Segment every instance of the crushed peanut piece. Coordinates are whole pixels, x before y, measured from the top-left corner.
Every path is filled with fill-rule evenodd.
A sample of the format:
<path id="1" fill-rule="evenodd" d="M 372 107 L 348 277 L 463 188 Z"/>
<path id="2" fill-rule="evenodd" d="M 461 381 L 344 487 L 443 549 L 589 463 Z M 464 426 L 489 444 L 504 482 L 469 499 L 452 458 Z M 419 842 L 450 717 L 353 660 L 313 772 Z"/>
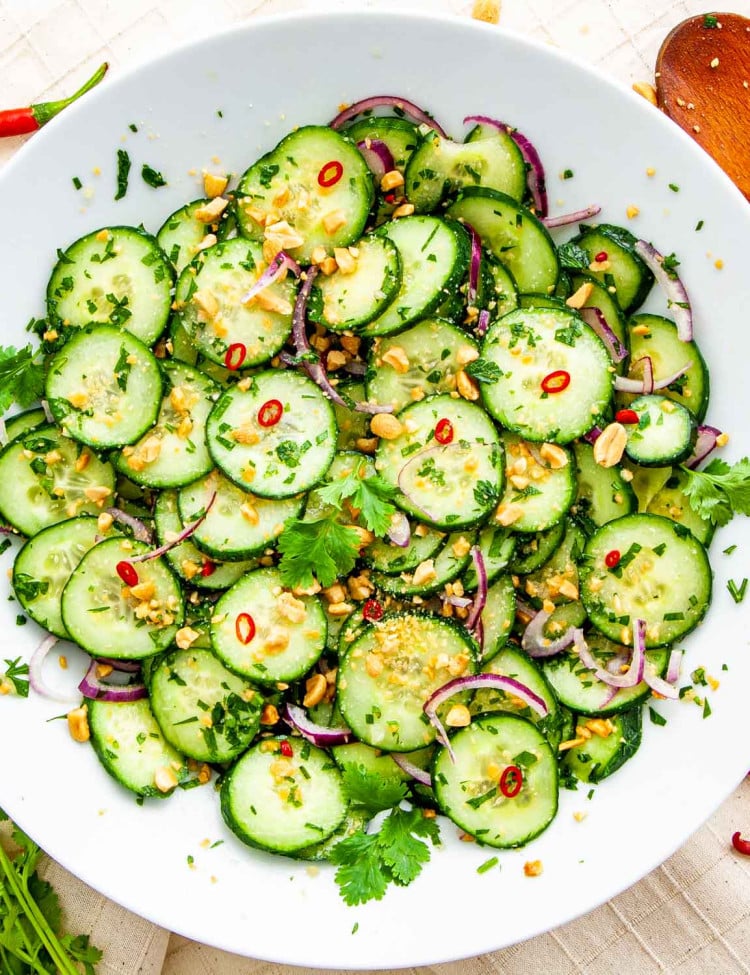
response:
<path id="1" fill-rule="evenodd" d="M 188 626 L 185 626 L 178 630 L 175 636 L 175 642 L 179 649 L 187 649 L 199 638 L 200 633 Z"/>
<path id="2" fill-rule="evenodd" d="M 395 189 L 404 185 L 404 176 L 397 170 L 392 170 L 386 173 L 385 173 L 381 180 L 381 189 L 385 192 Z"/>
<path id="3" fill-rule="evenodd" d="M 571 308 L 576 309 L 582 308 L 589 299 L 592 293 L 594 286 L 592 282 L 584 282 L 566 301 L 566 305 Z"/>
<path id="4" fill-rule="evenodd" d="M 404 432 L 404 428 L 401 422 L 391 414 L 385 413 L 378 413 L 373 416 L 370 424 L 371 432 L 378 437 L 388 440 L 393 440 L 399 437 Z"/>
<path id="5" fill-rule="evenodd" d="M 228 200 L 222 197 L 218 196 L 208 202 L 194 211 L 194 215 L 195 219 L 202 223 L 208 224 L 216 222 L 220 217 L 228 205 Z"/>
<path id="6" fill-rule="evenodd" d="M 541 860 L 537 860 L 533 861 L 527 861 L 524 865 L 524 874 L 528 877 L 535 877 L 540 876 L 543 872 L 543 865 Z"/>
<path id="7" fill-rule="evenodd" d="M 497 24 L 500 18 L 500 0 L 475 0 L 472 10 L 472 18 L 486 23 Z"/>
<path id="8" fill-rule="evenodd" d="M 154 783 L 157 789 L 164 794 L 173 790 L 178 784 L 178 780 L 174 770 L 168 766 L 162 766 L 156 770 L 154 777 Z"/>
<path id="9" fill-rule="evenodd" d="M 382 362 L 389 364 L 398 374 L 404 374 L 408 372 L 410 367 L 410 362 L 403 348 L 397 345 L 393 345 L 382 355 Z"/>
<path id="10" fill-rule="evenodd" d="M 307 679 L 305 686 L 306 688 L 306 693 L 303 700 L 303 705 L 308 708 L 316 705 L 322 701 L 327 691 L 328 685 L 324 674 L 317 673 Z"/>
<path id="11" fill-rule="evenodd" d="M 71 736 L 75 741 L 83 743 L 90 739 L 90 730 L 88 722 L 88 706 L 85 704 L 80 707 L 73 710 L 67 714 L 68 729 Z"/>
<path id="12" fill-rule="evenodd" d="M 608 424 L 594 443 L 593 451 L 595 462 L 602 467 L 609 468 L 614 466 L 620 462 L 627 442 L 627 431 L 623 425 L 617 422 Z"/>
<path id="13" fill-rule="evenodd" d="M 626 208 L 626 215 L 628 219 L 633 219 L 639 215 L 640 211 L 638 207 L 634 205 L 631 205 Z"/>
<path id="14" fill-rule="evenodd" d="M 467 706 L 463 704 L 456 704 L 450 708 L 446 716 L 445 721 L 446 726 L 451 727 L 467 727 L 471 722 L 471 714 Z"/>
<path id="15" fill-rule="evenodd" d="M 208 172 L 204 172 L 203 177 L 204 191 L 206 196 L 210 199 L 221 196 L 227 188 L 228 182 L 228 177 L 214 174 Z"/>
<path id="16" fill-rule="evenodd" d="M 632 89 L 648 101 L 653 105 L 657 105 L 657 99 L 655 87 L 647 82 L 636 82 L 632 85 Z"/>

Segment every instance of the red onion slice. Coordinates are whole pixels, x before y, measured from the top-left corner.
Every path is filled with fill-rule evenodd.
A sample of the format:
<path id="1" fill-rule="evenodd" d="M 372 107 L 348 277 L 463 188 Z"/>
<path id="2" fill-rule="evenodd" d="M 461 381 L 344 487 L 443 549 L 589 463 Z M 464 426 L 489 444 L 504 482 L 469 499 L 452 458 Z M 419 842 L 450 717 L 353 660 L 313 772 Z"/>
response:
<path id="1" fill-rule="evenodd" d="M 154 550 L 131 557 L 128 561 L 132 564 L 148 561 L 160 557 L 183 542 L 192 535 L 203 522 L 207 516 L 216 499 L 216 492 L 214 491 L 207 505 L 200 517 L 182 529 L 182 530 L 175 539 L 160 546 Z"/>
<path id="2" fill-rule="evenodd" d="M 471 241 L 471 248 L 468 285 L 467 292 L 467 302 L 469 306 L 474 306 L 477 300 L 479 287 L 481 264 L 481 243 L 480 238 L 475 229 L 469 223 L 464 223 L 464 227 L 468 231 Z"/>
<path id="3" fill-rule="evenodd" d="M 602 433 L 602 429 L 596 425 L 583 435 L 584 440 L 591 445 L 593 445 Z"/>
<path id="4" fill-rule="evenodd" d="M 268 267 L 258 279 L 242 297 L 240 301 L 244 304 L 252 300 L 256 295 L 275 282 L 285 270 L 290 270 L 295 276 L 300 277 L 301 269 L 298 263 L 289 255 L 281 249 L 270 263 Z"/>
<path id="5" fill-rule="evenodd" d="M 648 364 L 645 368 L 645 376 L 643 381 L 633 380 L 627 377 L 615 376 L 614 389 L 625 392 L 634 392 L 645 394 L 665 389 L 691 369 L 691 364 L 687 363 L 674 373 L 657 381 L 653 380 L 653 375 L 650 357 L 644 357 Z"/>
<path id="6" fill-rule="evenodd" d="M 453 595 L 447 596 L 444 593 L 439 596 L 443 602 L 458 608 L 466 608 L 472 605 L 473 600 L 468 597 L 461 597 Z"/>
<path id="7" fill-rule="evenodd" d="M 623 688 L 634 687 L 644 679 L 645 663 L 645 638 L 646 624 L 644 620 L 637 619 L 634 626 L 633 639 L 633 652 L 628 670 L 624 673 L 614 674 L 607 669 L 601 667 L 591 653 L 580 630 L 575 630 L 575 647 L 578 651 L 580 660 L 588 668 L 594 670 L 595 677 L 612 687 Z"/>
<path id="8" fill-rule="evenodd" d="M 700 425 L 697 430 L 697 437 L 694 449 L 692 454 L 685 463 L 686 468 L 694 469 L 713 452 L 717 445 L 717 437 L 722 433 L 719 429 L 709 425 Z"/>
<path id="9" fill-rule="evenodd" d="M 148 693 L 144 684 L 140 683 L 128 685 L 114 685 L 103 682 L 96 674 L 98 662 L 93 659 L 88 670 L 77 688 L 86 699 L 123 703 L 129 703 L 146 698 Z"/>
<path id="10" fill-rule="evenodd" d="M 485 335 L 488 329 L 490 321 L 490 312 L 486 309 L 480 310 L 476 326 L 476 332 L 477 336 L 482 337 Z"/>
<path id="11" fill-rule="evenodd" d="M 613 361 L 618 364 L 629 355 L 628 351 L 608 324 L 604 315 L 600 309 L 596 306 L 579 309 L 579 314 L 604 343 Z"/>
<path id="12" fill-rule="evenodd" d="M 464 118 L 464 124 L 472 123 L 490 126 L 509 135 L 517 145 L 527 165 L 527 185 L 532 197 L 537 216 L 542 219 L 548 216 L 548 205 L 546 189 L 546 179 L 543 165 L 540 157 L 532 142 L 518 130 L 505 123 L 491 117 L 480 115 L 473 115 Z"/>
<path id="13" fill-rule="evenodd" d="M 666 295 L 669 309 L 673 311 L 676 326 L 679 339 L 686 342 L 693 339 L 693 324 L 692 311 L 689 296 L 680 278 L 674 270 L 668 271 L 663 268 L 664 256 L 654 248 L 652 244 L 643 240 L 638 240 L 634 246 L 634 251 L 649 268 Z"/>
<path id="14" fill-rule="evenodd" d="M 679 680 L 682 662 L 684 657 L 684 650 L 673 649 L 670 653 L 668 660 L 665 676 L 665 680 L 672 685 L 676 684 Z"/>
<path id="15" fill-rule="evenodd" d="M 140 671 L 141 665 L 140 661 L 125 660 L 103 657 L 97 657 L 96 663 L 110 666 L 115 670 L 125 673 L 136 673 Z"/>
<path id="16" fill-rule="evenodd" d="M 40 695 L 53 700 L 65 703 L 78 702 L 78 695 L 74 696 L 70 693 L 59 692 L 48 687 L 44 680 L 42 670 L 47 657 L 54 646 L 59 642 L 56 636 L 48 634 L 41 642 L 34 652 L 29 663 L 29 682 L 32 689 Z"/>
<path id="17" fill-rule="evenodd" d="M 128 527 L 133 531 L 134 538 L 139 541 L 149 544 L 153 544 L 153 534 L 149 528 L 139 519 L 116 507 L 110 507 L 106 509 L 115 521 Z"/>
<path id="18" fill-rule="evenodd" d="M 432 781 L 429 772 L 420 768 L 411 762 L 403 755 L 393 752 L 391 756 L 396 764 L 407 774 L 411 776 L 414 780 L 427 787 L 432 787 Z"/>
<path id="19" fill-rule="evenodd" d="M 674 700 L 679 698 L 679 689 L 661 678 L 652 670 L 647 666 L 644 671 L 644 680 L 651 690 L 662 697 Z"/>
<path id="20" fill-rule="evenodd" d="M 411 536 L 411 529 L 409 521 L 406 515 L 402 512 L 397 512 L 392 516 L 390 526 L 388 532 L 388 538 L 394 545 L 404 548 L 408 546 Z"/>
<path id="21" fill-rule="evenodd" d="M 399 96 L 385 95 L 372 96 L 354 103 L 339 113 L 329 124 L 331 128 L 337 129 L 359 115 L 372 110 L 383 107 L 399 109 L 406 116 L 419 125 L 427 125 L 441 136 L 447 138 L 446 132 L 428 113 L 412 102 Z"/>
<path id="22" fill-rule="evenodd" d="M 604 698 L 598 708 L 598 710 L 601 710 L 609 705 L 616 696 L 620 692 L 620 688 L 608 686 L 607 691 Z"/>
<path id="23" fill-rule="evenodd" d="M 476 628 L 486 604 L 488 592 L 488 579 L 485 562 L 479 546 L 473 545 L 470 552 L 478 582 L 477 592 L 473 602 L 473 605 L 465 624 L 470 631 L 474 631 Z"/>
<path id="24" fill-rule="evenodd" d="M 40 402 L 45 416 L 46 422 L 53 425 L 56 421 L 51 411 L 47 400 L 43 398 Z"/>
<path id="25" fill-rule="evenodd" d="M 533 658 L 544 658 L 553 656 L 572 644 L 577 632 L 574 627 L 570 627 L 557 639 L 552 640 L 544 636 L 544 628 L 551 614 L 545 611 L 539 611 L 532 619 L 526 627 L 524 631 L 521 643 L 522 648 Z"/>
<path id="26" fill-rule="evenodd" d="M 348 744 L 353 736 L 350 728 L 333 728 L 319 725 L 311 721 L 306 711 L 299 706 L 287 703 L 285 707 L 284 721 L 295 729 L 307 740 L 319 747 L 330 747 Z"/>
<path id="27" fill-rule="evenodd" d="M 572 224 L 584 220 L 589 219 L 597 215 L 601 212 L 601 206 L 597 205 L 591 205 L 585 208 L 565 214 L 552 217 L 544 217 L 541 222 L 549 229 Z"/>
<path id="28" fill-rule="evenodd" d="M 363 156 L 368 167 L 379 181 L 387 172 L 391 172 L 395 166 L 394 160 L 391 152 L 386 143 L 378 139 L 367 140 L 357 142 L 357 147 Z"/>

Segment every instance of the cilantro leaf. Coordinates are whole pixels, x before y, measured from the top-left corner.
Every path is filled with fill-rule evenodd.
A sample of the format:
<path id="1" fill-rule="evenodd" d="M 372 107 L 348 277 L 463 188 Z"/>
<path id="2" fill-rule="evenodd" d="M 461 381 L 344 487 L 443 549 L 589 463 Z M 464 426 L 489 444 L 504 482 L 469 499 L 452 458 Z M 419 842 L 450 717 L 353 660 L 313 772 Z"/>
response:
<path id="1" fill-rule="evenodd" d="M 422 867 L 430 858 L 430 850 L 427 844 L 412 834 L 425 819 L 420 809 L 404 810 L 396 806 L 384 821 L 378 835 L 378 843 L 382 859 L 399 885 L 408 885 L 421 873 Z"/>
<path id="2" fill-rule="evenodd" d="M 390 879 L 381 859 L 377 834 L 367 834 L 360 830 L 337 844 L 330 852 L 330 861 L 339 867 L 334 877 L 339 886 L 342 898 L 351 907 L 371 900 L 380 900 L 384 896 Z"/>
<path id="3" fill-rule="evenodd" d="M 750 515 L 750 459 L 746 457 L 729 466 L 724 460 L 714 459 L 702 471 L 692 470 L 683 466 L 682 469 L 688 476 L 683 490 L 688 497 L 692 508 L 702 517 L 719 526 L 727 524 L 735 514 Z"/>
<path id="4" fill-rule="evenodd" d="M 343 780 L 344 788 L 352 803 L 363 807 L 373 816 L 379 812 L 393 807 L 406 798 L 408 791 L 405 784 L 395 776 L 385 777 L 368 772 L 363 765 L 346 764 L 343 773 Z"/>
<path id="5" fill-rule="evenodd" d="M 384 536 L 389 529 L 392 517 L 396 510 L 390 499 L 395 495 L 396 491 L 377 474 L 367 476 L 366 462 L 363 460 L 344 476 L 318 488 L 319 497 L 326 503 L 340 510 L 344 501 L 349 500 L 352 507 L 359 510 L 361 519 L 365 526 L 379 537 Z"/>
<path id="6" fill-rule="evenodd" d="M 45 372 L 43 361 L 35 359 L 36 353 L 30 344 L 19 350 L 12 346 L 0 347 L 0 413 L 4 413 L 15 401 L 24 409 L 43 396 Z"/>
<path id="7" fill-rule="evenodd" d="M 293 519 L 288 521 L 278 541 L 278 548 L 282 555 L 279 567 L 283 584 L 290 588 L 311 586 L 316 578 L 323 587 L 330 586 L 340 576 L 349 573 L 355 564 L 361 543 L 360 535 L 352 528 L 341 524 L 337 519 L 337 513 L 310 521 Z"/>
<path id="8" fill-rule="evenodd" d="M 20 656 L 12 660 L 5 658 L 6 669 L 4 673 L 0 676 L 12 685 L 16 695 L 25 698 L 29 696 L 29 668 L 28 664 L 22 663 Z"/>
<path id="9" fill-rule="evenodd" d="M 467 374 L 479 382 L 488 383 L 493 383 L 497 382 L 502 378 L 503 374 L 499 367 L 494 363 L 486 359 L 478 358 L 467 365 L 465 370 Z"/>
<path id="10" fill-rule="evenodd" d="M 587 269 L 589 265 L 590 261 L 588 254 L 581 246 L 573 241 L 570 241 L 558 247 L 558 256 L 561 267 L 569 269 Z"/>

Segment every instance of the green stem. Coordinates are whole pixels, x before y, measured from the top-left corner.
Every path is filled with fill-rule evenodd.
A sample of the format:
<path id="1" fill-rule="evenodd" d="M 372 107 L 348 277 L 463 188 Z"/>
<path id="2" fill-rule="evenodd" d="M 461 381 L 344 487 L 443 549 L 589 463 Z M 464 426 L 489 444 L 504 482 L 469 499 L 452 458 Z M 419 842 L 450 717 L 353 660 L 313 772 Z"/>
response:
<path id="1" fill-rule="evenodd" d="M 14 865 L 0 843 L 0 867 L 5 874 L 8 885 L 11 891 L 24 911 L 57 968 L 60 975 L 80 975 L 80 971 L 70 959 L 55 935 L 42 913 L 33 899 L 19 882 Z"/>
<path id="2" fill-rule="evenodd" d="M 40 103 L 31 106 L 31 112 L 40 128 L 62 110 L 100 83 L 110 66 L 105 61 L 96 71 L 74 94 L 65 99 Z"/>

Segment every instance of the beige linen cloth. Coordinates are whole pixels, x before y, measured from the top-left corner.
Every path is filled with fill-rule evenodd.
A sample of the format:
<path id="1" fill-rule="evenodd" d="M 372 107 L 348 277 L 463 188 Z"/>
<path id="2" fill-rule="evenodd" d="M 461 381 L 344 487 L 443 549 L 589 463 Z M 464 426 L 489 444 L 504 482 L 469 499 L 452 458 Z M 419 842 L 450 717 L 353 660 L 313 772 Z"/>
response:
<path id="1" fill-rule="evenodd" d="M 732 851 L 729 836 L 738 828 L 750 836 L 750 778 L 746 780 L 714 816 L 684 847 L 645 879 L 595 911 L 552 932 L 491 955 L 423 970 L 441 975 L 528 975 L 539 970 L 547 975 L 649 975 L 660 971 L 685 975 L 737 975 L 750 972 L 750 860 Z M 0 0 L 0 73 L 3 105 L 11 106 L 58 96 L 71 90 L 103 59 L 110 61 L 113 73 L 164 51 L 173 44 L 249 19 L 253 15 L 322 7 L 407 7 L 468 16 L 473 0 L 401 0 L 342 0 L 329 4 L 315 0 Z M 555 44 L 627 82 L 650 79 L 659 45 L 670 28 L 684 17 L 710 9 L 702 0 L 503 0 L 502 24 Z M 60 893 L 69 930 L 88 932 L 104 952 L 99 975 L 291 975 L 299 969 L 244 959 L 174 936 L 113 904 L 48 860 L 43 871 Z M 0 163 L 10 158 L 22 140 L 6 140 L 0 144 Z M 750 16 L 750 0 L 733 0 L 731 9 Z"/>

